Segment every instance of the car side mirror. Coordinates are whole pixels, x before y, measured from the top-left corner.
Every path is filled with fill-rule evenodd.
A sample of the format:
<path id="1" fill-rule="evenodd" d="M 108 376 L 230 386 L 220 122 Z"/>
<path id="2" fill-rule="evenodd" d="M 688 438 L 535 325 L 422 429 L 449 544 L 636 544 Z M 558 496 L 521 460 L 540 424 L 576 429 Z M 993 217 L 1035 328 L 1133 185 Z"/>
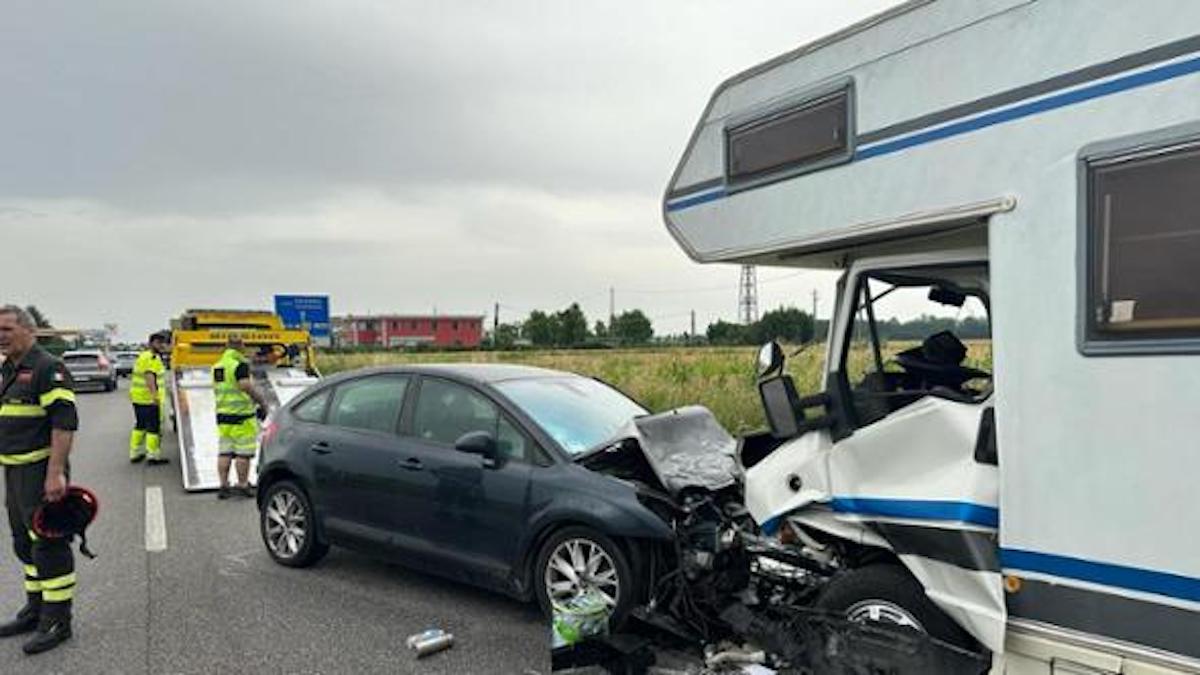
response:
<path id="1" fill-rule="evenodd" d="M 467 453 L 479 455 L 486 459 L 495 460 L 498 455 L 498 445 L 493 435 L 485 431 L 473 431 L 460 436 L 455 443 L 456 450 Z"/>

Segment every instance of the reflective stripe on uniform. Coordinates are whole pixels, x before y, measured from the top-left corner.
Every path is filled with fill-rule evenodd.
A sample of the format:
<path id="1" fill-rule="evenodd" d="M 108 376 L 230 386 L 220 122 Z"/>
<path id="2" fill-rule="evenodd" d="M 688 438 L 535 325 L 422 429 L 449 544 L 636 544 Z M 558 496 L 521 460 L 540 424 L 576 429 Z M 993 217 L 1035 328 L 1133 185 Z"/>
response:
<path id="1" fill-rule="evenodd" d="M 32 418 L 45 417 L 47 414 L 46 410 L 40 405 L 28 404 L 11 404 L 6 404 L 0 405 L 0 417 L 21 417 Z"/>
<path id="2" fill-rule="evenodd" d="M 76 400 L 74 392 L 71 389 L 59 387 L 50 390 L 40 396 L 39 402 L 42 407 L 48 407 L 56 401 L 65 401 L 74 404 Z"/>
<path id="3" fill-rule="evenodd" d="M 6 466 L 32 464 L 41 461 L 50 457 L 51 451 L 50 447 L 19 454 L 0 454 L 0 465 Z"/>
<path id="4" fill-rule="evenodd" d="M 35 542 L 40 540 L 40 537 L 31 529 L 27 531 L 27 535 L 30 541 Z"/>
<path id="5" fill-rule="evenodd" d="M 43 580 L 41 583 L 44 590 L 57 590 L 66 588 L 72 586 L 76 583 L 76 574 L 73 572 L 68 574 L 50 579 Z"/>
<path id="6" fill-rule="evenodd" d="M 76 583 L 76 576 L 73 572 L 68 574 L 53 578 L 41 581 L 42 596 L 43 602 L 63 602 L 71 600 L 73 596 L 74 587 Z"/>
<path id="7" fill-rule="evenodd" d="M 41 581 L 37 578 L 38 574 L 37 566 L 26 564 L 24 565 L 25 581 L 25 590 L 28 592 L 37 592 L 42 589 Z"/>
<path id="8" fill-rule="evenodd" d="M 71 601 L 73 597 L 74 586 L 59 590 L 42 590 L 42 600 L 47 603 L 64 602 Z"/>

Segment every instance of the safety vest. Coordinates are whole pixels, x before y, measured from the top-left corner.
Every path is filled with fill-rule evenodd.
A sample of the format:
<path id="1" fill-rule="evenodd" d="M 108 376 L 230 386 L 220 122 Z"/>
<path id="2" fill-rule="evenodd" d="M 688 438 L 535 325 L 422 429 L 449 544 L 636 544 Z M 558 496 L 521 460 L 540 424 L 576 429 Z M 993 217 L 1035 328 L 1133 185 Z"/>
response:
<path id="1" fill-rule="evenodd" d="M 255 402 L 249 395 L 240 389 L 237 382 L 236 373 L 238 366 L 246 362 L 245 357 L 238 351 L 234 349 L 227 349 L 217 363 L 213 366 L 212 373 L 216 404 L 216 413 L 219 418 L 223 416 L 244 417 L 253 417 L 256 410 Z"/>
<path id="2" fill-rule="evenodd" d="M 130 398 L 134 404 L 145 405 L 150 405 L 161 402 L 166 397 L 163 388 L 162 377 L 165 369 L 160 357 L 153 350 L 144 350 L 138 356 L 131 375 Z M 154 398 L 145 382 L 145 373 L 150 373 L 154 375 L 158 393 L 158 400 Z"/>

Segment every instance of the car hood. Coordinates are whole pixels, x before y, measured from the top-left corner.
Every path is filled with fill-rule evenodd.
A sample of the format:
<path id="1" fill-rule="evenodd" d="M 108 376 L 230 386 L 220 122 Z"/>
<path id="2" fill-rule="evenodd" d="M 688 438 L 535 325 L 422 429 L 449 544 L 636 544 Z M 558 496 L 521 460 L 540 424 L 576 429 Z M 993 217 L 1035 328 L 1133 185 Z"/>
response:
<path id="1" fill-rule="evenodd" d="M 739 483 L 741 475 L 736 458 L 737 441 L 720 424 L 708 409 L 702 406 L 688 406 L 656 414 L 634 418 L 614 436 L 613 441 L 602 450 L 580 458 L 580 463 L 592 470 L 622 478 L 633 478 L 644 482 L 650 480 L 649 472 L 660 486 L 674 496 L 693 488 L 716 492 Z"/>

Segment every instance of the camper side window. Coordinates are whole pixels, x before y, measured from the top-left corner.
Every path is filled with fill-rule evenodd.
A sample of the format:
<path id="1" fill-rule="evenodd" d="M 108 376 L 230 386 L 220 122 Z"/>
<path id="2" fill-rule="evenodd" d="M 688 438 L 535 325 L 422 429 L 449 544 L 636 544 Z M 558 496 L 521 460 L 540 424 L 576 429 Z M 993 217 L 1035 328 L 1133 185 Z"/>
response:
<path id="1" fill-rule="evenodd" d="M 1088 266 L 1084 353 L 1101 353 L 1172 350 L 1171 345 L 1200 351 L 1200 284 L 1196 283 L 1200 263 L 1200 200 L 1196 199 L 1200 181 L 1200 142 L 1089 161 L 1087 168 L 1087 195 L 1086 238 Z"/>

